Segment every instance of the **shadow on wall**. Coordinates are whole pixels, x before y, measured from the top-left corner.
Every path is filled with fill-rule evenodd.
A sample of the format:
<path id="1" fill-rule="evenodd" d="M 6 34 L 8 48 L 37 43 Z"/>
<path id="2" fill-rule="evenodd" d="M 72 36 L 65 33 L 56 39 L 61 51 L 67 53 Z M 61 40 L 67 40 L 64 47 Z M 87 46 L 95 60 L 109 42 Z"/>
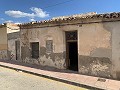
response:
<path id="1" fill-rule="evenodd" d="M 112 55 L 112 50 L 111 49 L 101 48 L 97 48 L 91 52 L 90 55 L 92 57 L 107 57 L 111 59 Z"/>
<path id="2" fill-rule="evenodd" d="M 48 71 L 57 72 L 70 73 L 78 74 L 78 72 L 69 70 L 61 69 L 53 68 L 55 67 L 43 66 L 34 64 L 24 63 L 19 61 L 7 60 L 0 60 L 0 62 L 10 63 L 16 65 L 26 66 L 29 67 L 43 70 Z"/>

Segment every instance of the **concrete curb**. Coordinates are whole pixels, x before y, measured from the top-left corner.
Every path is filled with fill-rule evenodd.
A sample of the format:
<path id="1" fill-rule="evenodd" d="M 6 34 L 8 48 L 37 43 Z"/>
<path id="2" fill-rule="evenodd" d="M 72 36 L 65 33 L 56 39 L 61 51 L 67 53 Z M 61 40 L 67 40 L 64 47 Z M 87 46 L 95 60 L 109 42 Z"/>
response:
<path id="1" fill-rule="evenodd" d="M 2 67 L 3 67 L 15 70 L 18 71 L 16 70 L 20 71 L 31 74 L 35 75 L 49 79 L 56 80 L 54 81 L 58 81 L 72 85 L 74 85 L 80 87 L 86 88 L 90 90 L 105 90 L 103 89 L 98 88 L 85 85 L 78 83 L 77 83 L 70 81 L 58 78 L 54 77 L 41 74 L 40 74 L 33 72 L 29 71 L 16 68 L 8 66 L 2 65 L 0 65 Z"/>

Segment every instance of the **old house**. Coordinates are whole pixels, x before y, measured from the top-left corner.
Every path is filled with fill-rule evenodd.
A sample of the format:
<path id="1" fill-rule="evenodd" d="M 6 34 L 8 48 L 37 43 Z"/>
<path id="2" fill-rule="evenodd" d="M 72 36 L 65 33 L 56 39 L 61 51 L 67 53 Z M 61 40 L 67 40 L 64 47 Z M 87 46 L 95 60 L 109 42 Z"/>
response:
<path id="1" fill-rule="evenodd" d="M 20 31 L 19 26 L 15 25 L 17 24 L 9 23 L 5 23 L 7 24 L 1 24 L 0 27 L 0 59 L 11 60 L 16 60 L 16 56 L 17 58 L 16 54 L 19 52 L 20 54 L 20 51 L 17 50 L 21 50 L 16 47 L 19 45 L 15 45 L 18 43 L 16 42 L 20 40 L 19 31 Z M 19 47 L 20 49 L 20 46 Z"/>
<path id="2" fill-rule="evenodd" d="M 7 43 L 7 29 L 6 25 L 2 25 L 1 23 L 0 28 L 0 59 L 7 59 L 7 48 L 8 50 Z"/>
<path id="3" fill-rule="evenodd" d="M 82 14 L 63 17 L 54 18 L 50 20 L 46 20 L 38 22 L 33 22 L 22 24 L 19 25 L 20 29 L 20 32 L 16 32 L 17 34 L 13 33 L 9 34 L 8 46 L 9 48 L 8 52 L 13 54 L 14 56 L 13 60 L 21 61 L 21 62 L 40 65 L 53 67 L 61 69 L 68 69 L 78 71 L 79 73 L 88 75 L 104 77 L 109 78 L 113 78 L 120 79 L 120 64 L 119 66 L 120 60 L 120 13 L 109 13 L 103 14 L 89 13 L 87 14 Z M 11 36 L 16 35 L 15 38 Z M 12 54 L 8 54 L 9 57 Z"/>
<path id="4" fill-rule="evenodd" d="M 18 25 L 11 23 L 7 23 L 7 29 L 8 27 L 7 32 L 7 38 L 8 46 L 8 50 L 7 55 L 8 53 L 8 59 L 11 60 L 20 60 L 20 29 Z"/>

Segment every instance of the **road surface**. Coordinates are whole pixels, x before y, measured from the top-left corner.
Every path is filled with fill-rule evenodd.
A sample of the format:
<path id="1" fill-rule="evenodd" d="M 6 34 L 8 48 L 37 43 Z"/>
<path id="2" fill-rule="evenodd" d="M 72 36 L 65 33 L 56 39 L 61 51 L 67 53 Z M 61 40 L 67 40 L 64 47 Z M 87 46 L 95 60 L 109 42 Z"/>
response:
<path id="1" fill-rule="evenodd" d="M 0 90 L 88 90 L 86 89 L 75 86 L 67 84 L 60 82 L 45 78 L 41 77 L 26 73 L 20 71 L 16 71 L 11 69 L 0 67 Z"/>

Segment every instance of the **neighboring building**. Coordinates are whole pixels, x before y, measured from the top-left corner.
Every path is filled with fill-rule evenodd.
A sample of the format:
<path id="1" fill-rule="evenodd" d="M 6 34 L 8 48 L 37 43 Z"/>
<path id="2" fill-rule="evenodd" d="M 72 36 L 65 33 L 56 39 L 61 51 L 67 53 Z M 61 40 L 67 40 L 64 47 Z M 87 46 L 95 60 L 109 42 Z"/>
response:
<path id="1" fill-rule="evenodd" d="M 16 46 L 18 42 L 16 41 L 19 41 L 20 37 L 19 36 L 19 30 L 20 32 L 19 26 L 18 26 L 15 24 L 9 23 L 5 23 L 7 24 L 1 24 L 0 27 L 0 59 L 3 59 L 7 60 L 5 59 L 10 60 L 16 60 L 16 56 L 17 58 L 16 53 L 17 52 L 17 53 L 21 51 L 17 51 L 20 50 L 20 49 L 18 49 L 18 47 L 19 46 Z M 19 47 L 19 48 L 20 48 L 20 45 Z"/>
<path id="2" fill-rule="evenodd" d="M 3 26 L 1 23 L 0 28 L 0 59 L 7 59 L 7 48 L 8 50 L 7 43 L 7 28 L 5 24 Z"/>
<path id="3" fill-rule="evenodd" d="M 88 13 L 90 14 L 85 14 L 75 15 L 63 17 L 54 18 L 50 20 L 46 20 L 39 22 L 32 22 L 19 25 L 20 29 L 19 35 L 18 33 L 16 37 L 17 38 L 9 38 L 12 40 L 8 40 L 9 52 L 10 51 L 15 55 L 14 59 L 23 62 L 27 63 L 53 67 L 61 69 L 66 69 L 75 70 L 82 74 L 109 78 L 113 78 L 120 79 L 120 64 L 119 66 L 120 60 L 120 13 L 112 13 L 104 14 Z M 9 44 L 12 41 L 14 44 Z M 15 40 L 17 41 L 16 44 L 15 44 Z M 14 49 L 12 49 L 13 47 L 14 45 Z"/>
<path id="4" fill-rule="evenodd" d="M 8 59 L 11 60 L 20 60 L 20 29 L 18 25 L 11 23 L 7 23 L 7 33 L 8 47 Z"/>

